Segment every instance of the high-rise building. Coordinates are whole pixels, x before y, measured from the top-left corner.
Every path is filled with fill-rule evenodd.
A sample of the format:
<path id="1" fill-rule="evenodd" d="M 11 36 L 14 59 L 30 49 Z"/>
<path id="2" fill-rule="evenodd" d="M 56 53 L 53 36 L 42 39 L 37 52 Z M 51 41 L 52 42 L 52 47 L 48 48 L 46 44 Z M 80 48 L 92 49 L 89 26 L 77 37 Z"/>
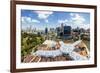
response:
<path id="1" fill-rule="evenodd" d="M 63 32 L 64 28 L 63 22 L 61 25 L 61 32 Z"/>
<path id="2" fill-rule="evenodd" d="M 72 38 L 71 33 L 71 26 L 64 26 L 63 34 L 62 39 L 71 39 Z"/>
<path id="3" fill-rule="evenodd" d="M 58 27 L 56 28 L 57 34 L 57 36 L 60 36 L 60 31 L 61 33 L 60 27 Z"/>
<path id="4" fill-rule="evenodd" d="M 64 26 L 63 35 L 71 35 L 71 26 Z"/>
<path id="5" fill-rule="evenodd" d="M 46 26 L 45 30 L 45 34 L 49 33 L 48 32 L 48 28 Z"/>
<path id="6" fill-rule="evenodd" d="M 56 29 L 57 33 L 57 36 L 61 36 L 59 37 L 63 39 L 67 39 L 71 38 L 71 26 L 63 26 L 63 22 L 61 25 L 61 27 L 57 27 Z"/>

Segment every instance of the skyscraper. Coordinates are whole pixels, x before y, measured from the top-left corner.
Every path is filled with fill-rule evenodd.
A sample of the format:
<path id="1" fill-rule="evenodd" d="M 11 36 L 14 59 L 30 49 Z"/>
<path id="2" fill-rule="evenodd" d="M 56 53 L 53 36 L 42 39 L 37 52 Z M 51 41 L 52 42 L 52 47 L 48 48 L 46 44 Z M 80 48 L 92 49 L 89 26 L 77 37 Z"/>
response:
<path id="1" fill-rule="evenodd" d="M 57 34 L 57 36 L 60 36 L 60 31 L 61 33 L 60 27 L 58 27 L 56 28 Z"/>
<path id="2" fill-rule="evenodd" d="M 45 34 L 49 33 L 48 32 L 48 28 L 46 26 L 45 30 Z"/>
<path id="3" fill-rule="evenodd" d="M 63 22 L 61 25 L 61 32 L 63 32 L 64 28 Z"/>
<path id="4" fill-rule="evenodd" d="M 63 34 L 66 35 L 70 35 L 71 33 L 71 26 L 64 26 Z"/>

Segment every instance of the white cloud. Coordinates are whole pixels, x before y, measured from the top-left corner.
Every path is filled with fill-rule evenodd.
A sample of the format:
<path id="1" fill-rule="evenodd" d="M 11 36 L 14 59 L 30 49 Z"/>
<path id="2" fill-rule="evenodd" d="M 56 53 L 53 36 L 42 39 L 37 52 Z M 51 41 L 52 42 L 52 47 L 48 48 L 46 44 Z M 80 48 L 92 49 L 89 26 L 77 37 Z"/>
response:
<path id="1" fill-rule="evenodd" d="M 35 23 L 40 23 L 38 20 L 34 19 L 32 19 L 32 22 Z"/>
<path id="2" fill-rule="evenodd" d="M 43 19 L 47 24 L 49 22 L 48 19 L 49 16 L 53 14 L 53 12 L 51 11 L 35 11 L 35 13 L 37 13 L 39 19 Z"/>
<path id="3" fill-rule="evenodd" d="M 72 27 L 74 28 L 78 27 L 86 29 L 90 28 L 90 24 L 85 24 L 84 22 L 86 21 L 84 17 L 79 14 L 75 13 L 70 13 L 71 19 L 70 18 L 70 23 L 72 23 Z"/>
<path id="4" fill-rule="evenodd" d="M 90 28 L 90 24 L 77 24 L 79 25 L 73 24 L 73 26 L 72 24 L 73 28 L 77 28 L 77 27 L 86 29 Z"/>
<path id="5" fill-rule="evenodd" d="M 45 22 L 48 23 L 49 22 L 46 18 Z"/>
<path id="6" fill-rule="evenodd" d="M 70 13 L 70 18 L 68 19 L 62 20 L 58 20 L 58 23 L 63 23 L 67 25 L 72 27 L 73 28 L 77 28 L 77 27 L 86 29 L 90 28 L 90 24 L 83 23 L 85 22 L 85 18 L 79 14 L 75 13 Z"/>
<path id="7" fill-rule="evenodd" d="M 38 18 L 41 19 L 46 19 L 52 14 L 54 13 L 51 11 L 34 11 L 38 14 Z"/>
<path id="8" fill-rule="evenodd" d="M 72 27 L 73 28 L 77 28 L 77 27 L 86 29 L 90 28 L 90 24 L 66 24 Z"/>
<path id="9" fill-rule="evenodd" d="M 66 19 L 64 20 L 58 20 L 58 23 L 67 23 L 69 21 Z"/>
<path id="10" fill-rule="evenodd" d="M 90 28 L 90 24 L 81 24 L 80 27 L 86 29 Z"/>
<path id="11" fill-rule="evenodd" d="M 72 23 L 77 24 L 83 24 L 85 20 L 83 17 L 78 14 L 73 14 L 73 13 L 69 15 L 73 16 L 71 18 Z"/>
<path id="12" fill-rule="evenodd" d="M 28 17 L 24 16 L 26 17 L 21 17 L 21 20 L 22 24 L 31 24 L 35 23 L 39 23 L 41 22 L 35 19 L 30 18 L 32 17 Z"/>
<path id="13" fill-rule="evenodd" d="M 74 13 L 70 13 L 70 16 L 74 16 Z"/>

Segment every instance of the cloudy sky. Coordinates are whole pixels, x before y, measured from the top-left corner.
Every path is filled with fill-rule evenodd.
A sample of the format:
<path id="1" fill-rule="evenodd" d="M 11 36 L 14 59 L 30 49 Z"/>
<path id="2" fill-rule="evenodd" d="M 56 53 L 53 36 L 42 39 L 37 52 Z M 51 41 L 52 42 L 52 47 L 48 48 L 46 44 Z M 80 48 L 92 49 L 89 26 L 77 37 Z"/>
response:
<path id="1" fill-rule="evenodd" d="M 80 27 L 81 28 L 88 29 L 90 26 L 90 13 L 84 13 L 80 12 L 82 13 L 76 12 L 67 12 L 53 11 L 38 11 L 34 10 L 36 11 L 32 10 L 21 10 L 21 21 L 22 29 L 25 29 L 30 26 L 33 28 L 40 29 L 38 30 L 42 30 L 46 27 L 51 28 L 55 28 L 61 25 L 61 23 L 64 23 L 64 25 L 68 25 L 72 26 L 72 28 Z"/>

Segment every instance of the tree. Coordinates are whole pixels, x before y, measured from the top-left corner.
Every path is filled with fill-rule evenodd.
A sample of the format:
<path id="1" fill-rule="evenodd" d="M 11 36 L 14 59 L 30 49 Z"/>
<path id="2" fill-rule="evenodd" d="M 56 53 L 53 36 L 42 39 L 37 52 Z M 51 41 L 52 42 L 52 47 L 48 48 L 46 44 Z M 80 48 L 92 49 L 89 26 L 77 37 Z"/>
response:
<path id="1" fill-rule="evenodd" d="M 37 36 L 36 34 L 28 33 L 24 32 L 24 34 L 22 31 L 21 36 L 21 56 L 23 57 L 31 53 L 33 49 L 35 53 L 36 49 L 36 46 L 42 44 L 44 41 L 43 37 L 40 35 L 39 37 L 37 33 Z"/>

